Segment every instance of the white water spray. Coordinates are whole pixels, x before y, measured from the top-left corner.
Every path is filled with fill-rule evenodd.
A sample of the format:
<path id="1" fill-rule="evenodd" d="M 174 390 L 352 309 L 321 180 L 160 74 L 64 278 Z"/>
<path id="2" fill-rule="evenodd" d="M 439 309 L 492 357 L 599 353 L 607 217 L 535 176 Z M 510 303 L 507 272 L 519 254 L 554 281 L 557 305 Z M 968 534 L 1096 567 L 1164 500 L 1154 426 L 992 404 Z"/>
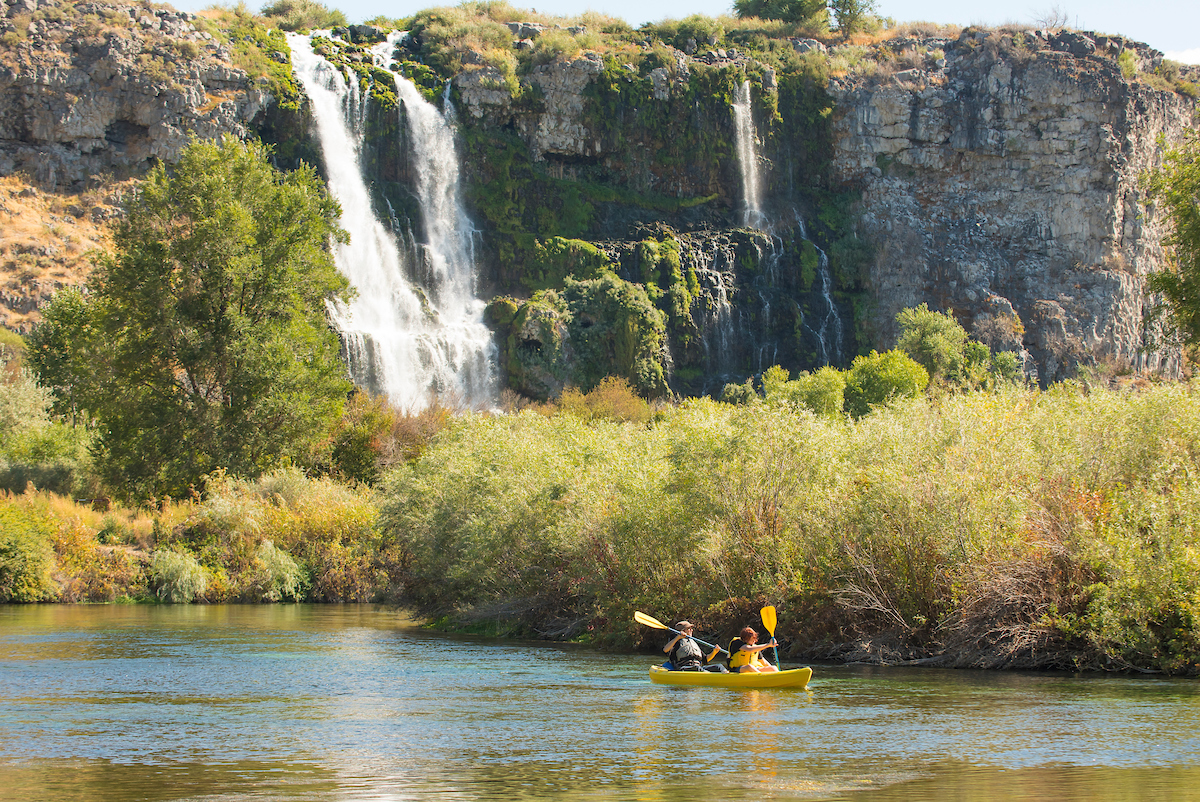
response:
<path id="1" fill-rule="evenodd" d="M 418 196 L 424 219 L 424 243 L 403 248 L 387 224 L 376 215 L 361 162 L 364 97 L 360 99 L 357 84 L 314 52 L 307 36 L 288 34 L 296 73 L 311 101 L 332 195 L 342 204 L 341 226 L 351 233 L 351 242 L 335 246 L 336 264 L 358 292 L 351 304 L 334 304 L 330 312 L 342 335 L 356 382 L 383 392 L 401 408 L 421 409 L 437 395 L 472 406 L 493 405 L 495 397 L 495 345 L 483 321 L 484 303 L 474 296 L 473 228 L 461 205 L 451 106 L 444 116 L 406 78 L 395 76 L 397 92 L 404 106 L 415 157 Z M 395 41 L 391 38 L 374 52 L 386 60 Z"/>
<path id="2" fill-rule="evenodd" d="M 757 135 L 753 119 L 750 89 L 750 83 L 747 79 L 740 85 L 735 95 L 733 103 L 737 152 L 742 182 L 744 201 L 743 224 L 748 227 L 762 230 L 766 228 L 766 217 L 762 209 L 761 186 L 757 153 Z"/>

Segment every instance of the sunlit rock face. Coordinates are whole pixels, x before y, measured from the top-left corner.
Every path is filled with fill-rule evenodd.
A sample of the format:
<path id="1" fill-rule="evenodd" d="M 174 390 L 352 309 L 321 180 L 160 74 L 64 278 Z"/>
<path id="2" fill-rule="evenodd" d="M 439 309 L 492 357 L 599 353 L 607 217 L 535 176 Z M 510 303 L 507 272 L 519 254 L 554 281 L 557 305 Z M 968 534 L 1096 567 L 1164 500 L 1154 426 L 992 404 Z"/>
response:
<path id="1" fill-rule="evenodd" d="M 0 33 L 10 37 L 0 51 L 0 176 L 20 172 L 47 189 L 72 189 L 99 178 L 139 175 L 157 160 L 174 161 L 192 136 L 211 139 L 227 132 L 246 137 L 251 122 L 270 98 L 231 63 L 230 50 L 198 27 L 192 14 L 104 0 L 75 4 L 20 0 L 0 5 Z"/>
<path id="2" fill-rule="evenodd" d="M 1178 143 L 1196 113 L 1192 98 L 1124 77 L 1118 57 L 1144 75 L 1161 64 L 1162 54 L 1126 40 L 1071 32 L 988 33 L 967 31 L 956 40 L 910 40 L 897 48 L 910 54 L 898 72 L 834 79 L 830 88 L 836 99 L 834 175 L 836 180 L 863 188 L 860 233 L 880 247 L 869 278 L 877 301 L 877 337 L 885 342 L 895 337 L 895 313 L 921 302 L 949 310 L 994 338 L 1015 340 L 1032 355 L 1043 383 L 1072 375 L 1079 363 L 1101 362 L 1123 367 L 1178 372 L 1178 350 L 1144 350 L 1149 338 L 1142 321 L 1152 300 L 1144 294 L 1147 273 L 1164 268 L 1163 219 L 1145 204 L 1138 177 L 1160 162 L 1163 142 Z M 1024 334 L 995 325 L 1014 310 L 1024 325 Z"/>

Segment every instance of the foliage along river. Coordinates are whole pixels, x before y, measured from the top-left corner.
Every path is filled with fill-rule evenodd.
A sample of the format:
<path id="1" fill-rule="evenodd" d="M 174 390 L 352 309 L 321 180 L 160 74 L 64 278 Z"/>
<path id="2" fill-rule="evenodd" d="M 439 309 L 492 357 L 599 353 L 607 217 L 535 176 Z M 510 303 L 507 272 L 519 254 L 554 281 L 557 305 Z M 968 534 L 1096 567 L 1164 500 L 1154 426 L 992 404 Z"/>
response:
<path id="1" fill-rule="evenodd" d="M 1178 799 L 1200 789 L 1200 688 L 1195 681 L 1144 677 L 1048 675 L 818 666 L 809 690 L 746 691 L 654 686 L 646 678 L 649 656 L 600 654 L 585 648 L 511 643 L 429 633 L 384 610 L 353 606 L 0 606 L 0 799 L 101 800 L 245 799 L 304 800 L 518 799 L 741 800 L 782 799 Z"/>

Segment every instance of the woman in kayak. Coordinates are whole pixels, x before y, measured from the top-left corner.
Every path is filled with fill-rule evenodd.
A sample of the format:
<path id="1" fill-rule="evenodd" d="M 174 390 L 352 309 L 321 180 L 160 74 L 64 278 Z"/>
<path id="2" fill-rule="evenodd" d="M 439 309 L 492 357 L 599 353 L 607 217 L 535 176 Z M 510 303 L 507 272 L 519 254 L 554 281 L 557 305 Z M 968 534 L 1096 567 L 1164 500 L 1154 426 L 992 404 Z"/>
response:
<path id="1" fill-rule="evenodd" d="M 768 644 L 757 645 L 758 633 L 751 627 L 747 626 L 741 631 L 740 636 L 741 645 L 731 654 L 729 663 L 730 669 L 743 673 L 766 673 L 779 671 L 777 667 L 762 660 L 761 652 L 776 645 L 774 637 Z"/>

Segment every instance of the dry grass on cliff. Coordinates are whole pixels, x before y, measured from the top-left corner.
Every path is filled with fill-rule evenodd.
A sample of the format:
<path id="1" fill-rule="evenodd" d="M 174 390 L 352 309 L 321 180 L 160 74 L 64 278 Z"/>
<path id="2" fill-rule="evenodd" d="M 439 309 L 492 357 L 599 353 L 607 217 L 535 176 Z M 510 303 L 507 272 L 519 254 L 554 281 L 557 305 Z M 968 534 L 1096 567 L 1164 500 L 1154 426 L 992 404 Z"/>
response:
<path id="1" fill-rule="evenodd" d="M 111 245 L 110 222 L 118 213 L 115 205 L 128 184 L 107 184 L 104 189 L 71 194 L 44 192 L 18 176 L 0 177 L 0 326 L 26 334 L 39 319 L 36 307 L 47 300 L 61 287 L 84 284 L 91 270 L 93 253 Z"/>

